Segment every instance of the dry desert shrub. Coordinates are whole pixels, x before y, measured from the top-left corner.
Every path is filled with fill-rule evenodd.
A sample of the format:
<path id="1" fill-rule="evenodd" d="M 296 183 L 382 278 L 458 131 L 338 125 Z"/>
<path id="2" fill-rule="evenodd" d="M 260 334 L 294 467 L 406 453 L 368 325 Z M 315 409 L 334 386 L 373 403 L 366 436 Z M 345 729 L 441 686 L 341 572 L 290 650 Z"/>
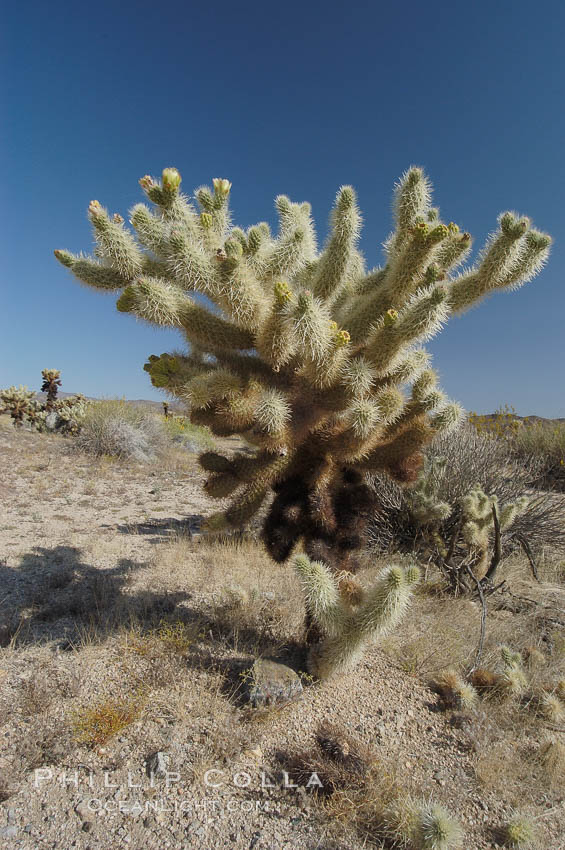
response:
<path id="1" fill-rule="evenodd" d="M 565 422 L 530 422 L 526 420 L 522 427 L 518 429 L 513 439 L 512 446 L 517 457 L 535 457 L 541 465 L 539 484 L 544 487 L 550 487 L 561 491 L 565 490 Z"/>
<path id="2" fill-rule="evenodd" d="M 531 487 L 540 474 L 541 460 L 530 455 L 517 458 L 506 440 L 493 439 L 480 433 L 473 426 L 465 425 L 454 433 L 436 438 L 426 453 L 431 457 L 440 457 L 445 459 L 437 489 L 437 498 L 453 507 L 451 513 L 438 527 L 439 534 L 445 541 L 450 539 L 461 518 L 461 501 L 478 483 L 488 495 L 496 495 L 501 505 L 514 502 L 526 493 L 530 495 L 529 505 L 502 534 L 503 551 L 507 553 L 517 548 L 519 538 L 526 538 L 537 555 L 546 548 L 560 552 L 565 551 L 565 498 L 546 492 L 531 492 Z M 399 548 L 406 550 L 417 548 L 421 539 L 421 531 L 413 516 L 407 491 L 385 476 L 375 475 L 371 478 L 381 500 L 381 509 L 373 519 L 370 536 L 371 548 L 381 552 L 387 552 Z"/>
<path id="3" fill-rule="evenodd" d="M 514 409 L 507 405 L 490 416 L 470 414 L 469 420 L 479 433 L 491 438 L 505 441 L 516 458 L 528 461 L 534 459 L 539 468 L 535 485 L 563 491 L 565 483 L 565 422 L 561 420 L 545 420 L 534 417 L 518 418 Z"/>
<path id="4" fill-rule="evenodd" d="M 358 836 L 367 845 L 382 848 L 405 848 L 409 850 L 451 850 L 462 846 L 463 832 L 459 823 L 446 808 L 430 799 L 418 799 L 411 797 L 406 788 L 396 781 L 394 767 L 377 758 L 370 748 L 350 736 L 338 725 L 323 722 L 315 733 L 315 746 L 309 750 L 286 757 L 278 754 L 292 780 L 311 791 L 341 837 Z"/>
<path id="5" fill-rule="evenodd" d="M 167 434 L 161 418 L 145 407 L 131 404 L 122 399 L 106 399 L 90 403 L 88 407 L 80 433 L 76 440 L 76 445 L 80 450 L 98 457 L 105 455 L 144 462 L 150 461 L 166 448 Z"/>

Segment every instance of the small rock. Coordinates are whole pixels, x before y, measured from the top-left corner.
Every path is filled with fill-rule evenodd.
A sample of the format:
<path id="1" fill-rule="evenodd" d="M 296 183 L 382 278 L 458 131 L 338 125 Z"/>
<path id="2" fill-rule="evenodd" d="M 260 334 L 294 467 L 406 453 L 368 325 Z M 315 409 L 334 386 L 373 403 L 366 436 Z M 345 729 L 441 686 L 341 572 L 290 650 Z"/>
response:
<path id="1" fill-rule="evenodd" d="M 45 426 L 47 430 L 52 431 L 56 430 L 58 422 L 58 415 L 56 412 L 52 411 L 46 415 L 45 420 Z"/>
<path id="2" fill-rule="evenodd" d="M 244 751 L 243 755 L 258 761 L 262 760 L 263 757 L 263 753 L 260 747 L 256 745 L 256 747 Z"/>
<path id="3" fill-rule="evenodd" d="M 436 770 L 433 775 L 433 779 L 441 786 L 445 786 L 446 782 L 445 779 L 445 775 L 442 771 L 438 770 Z"/>
<path id="4" fill-rule="evenodd" d="M 146 767 L 147 776 L 165 776 L 168 771 L 168 768 L 170 760 L 170 754 L 164 751 L 158 751 L 147 758 Z"/>
<path id="5" fill-rule="evenodd" d="M 74 812 L 85 822 L 90 822 L 93 818 L 93 813 L 88 806 L 87 801 L 80 801 L 75 807 Z"/>
<path id="6" fill-rule="evenodd" d="M 302 683 L 297 673 L 286 665 L 266 659 L 257 659 L 248 673 L 248 700 L 255 707 L 267 707 L 273 705 L 285 704 L 300 697 L 303 691 Z"/>
<path id="7" fill-rule="evenodd" d="M 5 838 L 13 838 L 17 836 L 18 830 L 16 826 L 10 825 L 12 826 L 7 826 L 0 829 L 0 837 Z"/>
<path id="8" fill-rule="evenodd" d="M 16 820 L 16 810 L 13 808 L 9 808 L 7 812 L 7 818 L 8 822 L 12 822 Z"/>

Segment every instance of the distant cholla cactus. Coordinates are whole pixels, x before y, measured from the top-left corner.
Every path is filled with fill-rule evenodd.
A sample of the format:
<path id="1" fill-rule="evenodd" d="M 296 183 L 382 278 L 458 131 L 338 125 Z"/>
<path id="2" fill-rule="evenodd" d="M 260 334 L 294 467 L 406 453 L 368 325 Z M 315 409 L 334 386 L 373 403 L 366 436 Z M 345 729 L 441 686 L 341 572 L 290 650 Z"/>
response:
<path id="1" fill-rule="evenodd" d="M 75 435 L 79 432 L 86 414 L 88 402 L 84 395 L 79 393 L 72 396 L 62 399 L 57 400 L 54 409 L 56 416 L 55 430 L 68 435 Z"/>
<path id="2" fill-rule="evenodd" d="M 450 516 L 452 512 L 452 506 L 438 497 L 438 483 L 445 469 L 446 463 L 445 457 L 432 457 L 426 459 L 421 473 L 414 486 L 407 495 L 412 517 L 419 526 L 426 526 L 435 527 Z"/>
<path id="3" fill-rule="evenodd" d="M 336 570 L 355 568 L 353 554 L 363 541 L 368 520 L 378 506 L 378 496 L 365 482 L 367 472 L 382 470 L 400 482 L 414 482 L 422 463 L 422 448 L 439 432 L 457 427 L 462 411 L 437 388 L 428 353 L 418 346 L 438 333 L 452 312 L 461 313 L 495 290 L 516 288 L 539 273 L 548 256 L 551 237 L 532 228 L 530 220 L 510 212 L 500 215 L 499 225 L 472 268 L 457 271 L 471 250 L 471 237 L 451 222 L 444 225 L 430 203 L 431 187 L 421 168 L 410 168 L 397 185 L 394 204 L 395 230 L 386 242 L 386 265 L 367 271 L 358 246 L 361 218 L 353 188 L 344 185 L 337 194 L 327 244 L 318 252 L 309 203 L 294 203 L 282 194 L 276 200 L 280 229 L 275 237 L 264 221 L 245 230 L 232 226 L 228 205 L 231 182 L 218 178 L 194 192 L 197 207 L 179 191 L 181 176 L 175 168 L 165 168 L 160 182 L 146 175 L 140 182 L 153 208 L 138 203 L 129 213 L 136 239 L 119 215 L 111 215 L 95 200 L 88 210 L 96 242 L 94 259 L 59 250 L 54 255 L 81 281 L 100 290 L 121 292 L 116 307 L 153 324 L 181 329 L 191 348 L 190 353 L 151 356 L 145 367 L 154 385 L 191 405 L 191 420 L 222 436 L 239 434 L 257 450 L 254 456 L 203 455 L 202 466 L 210 474 L 206 488 L 210 496 L 233 498 L 228 510 L 209 519 L 209 529 L 237 528 L 251 520 L 274 490 L 275 496 L 264 521 L 263 537 L 273 559 L 284 562 L 301 538 L 310 557 L 324 560 Z M 408 399 L 401 390 L 404 384 L 413 385 Z"/>
<path id="4" fill-rule="evenodd" d="M 398 623 L 410 604 L 413 588 L 419 579 L 419 571 L 415 566 L 406 570 L 400 567 L 391 567 L 383 572 L 373 587 L 365 591 L 357 584 L 354 595 L 344 592 L 338 576 L 332 573 L 323 563 L 310 560 L 306 554 L 300 554 L 294 560 L 294 567 L 304 593 L 306 609 L 313 624 L 319 628 L 322 638 L 311 648 L 308 662 L 310 673 L 322 679 L 349 669 L 357 663 L 367 643 L 385 635 Z"/>
<path id="5" fill-rule="evenodd" d="M 57 399 L 57 395 L 58 389 L 61 385 L 60 374 L 60 370 L 55 370 L 43 369 L 42 374 L 43 382 L 40 390 L 47 393 L 46 406 L 46 410 L 51 410 L 54 406 Z"/>
<path id="6" fill-rule="evenodd" d="M 13 386 L 5 390 L 0 390 L 1 412 L 9 412 L 12 418 L 15 427 L 20 427 L 26 422 L 31 428 L 40 431 L 48 430 L 70 435 L 78 433 L 85 415 L 87 402 L 84 396 L 79 394 L 62 399 L 57 398 L 57 391 L 61 383 L 59 371 L 43 369 L 42 374 L 43 380 L 41 391 L 47 393 L 47 398 L 44 403 L 37 399 L 35 393 L 22 386 L 18 387 Z"/>
<path id="7" fill-rule="evenodd" d="M 516 519 L 528 509 L 530 500 L 525 496 L 500 506 L 497 496 L 487 496 L 479 485 L 472 487 L 466 495 L 452 505 L 440 499 L 447 472 L 445 458 L 432 456 L 427 458 L 414 486 L 406 495 L 406 506 L 415 528 L 422 532 L 423 539 L 428 548 L 437 553 L 436 562 L 442 571 L 447 574 L 456 590 L 461 591 L 461 581 L 465 567 L 469 565 L 468 556 L 472 556 L 471 564 L 475 578 L 482 579 L 486 576 L 491 537 L 496 536 L 494 513 L 499 527 L 499 532 L 510 529 Z M 457 548 L 465 550 L 462 565 L 458 566 L 452 562 Z"/>
<path id="8" fill-rule="evenodd" d="M 462 527 L 462 535 L 470 550 L 474 550 L 477 556 L 474 572 L 477 578 L 481 579 L 485 575 L 487 566 L 490 536 L 493 530 L 493 511 L 496 512 L 501 531 L 510 527 L 518 516 L 526 510 L 530 501 L 528 497 L 524 496 L 511 503 L 499 506 L 497 496 L 487 496 L 479 485 L 468 493 L 462 500 L 462 510 L 464 523 Z"/>
<path id="9" fill-rule="evenodd" d="M 0 400 L 2 404 L 1 412 L 9 413 L 13 421 L 14 427 L 22 427 L 23 423 L 33 421 L 37 413 L 37 403 L 35 399 L 35 392 L 30 390 L 25 386 L 20 385 L 19 387 L 13 386 L 0 391 Z"/>

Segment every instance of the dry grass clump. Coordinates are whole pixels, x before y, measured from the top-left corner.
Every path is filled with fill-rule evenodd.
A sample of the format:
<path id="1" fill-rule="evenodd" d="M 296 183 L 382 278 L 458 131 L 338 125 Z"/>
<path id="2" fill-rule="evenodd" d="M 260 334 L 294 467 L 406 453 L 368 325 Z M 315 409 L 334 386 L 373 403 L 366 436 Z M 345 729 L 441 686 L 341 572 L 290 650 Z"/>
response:
<path id="1" fill-rule="evenodd" d="M 336 724 L 324 723 L 317 728 L 314 748 L 285 759 L 285 767 L 291 779 L 312 791 L 326 814 L 342 834 L 359 836 L 366 843 L 389 848 L 405 848 L 409 850 L 450 850 L 461 846 L 463 832 L 459 823 L 444 807 L 430 800 L 417 800 L 409 796 L 397 783 L 390 768 L 374 755 L 371 749 L 354 739 Z"/>
<path id="2" fill-rule="evenodd" d="M 208 769 L 234 763 L 250 746 L 250 728 L 243 722 L 221 671 L 215 669 L 208 664 L 199 669 L 192 669 L 189 676 L 179 676 L 168 686 L 153 692 L 145 710 L 145 716 L 149 719 L 163 720 L 171 724 L 180 724 L 183 729 L 183 735 L 191 744 L 185 766 L 192 780 L 200 782 Z"/>
<path id="3" fill-rule="evenodd" d="M 155 560 L 155 568 L 166 582 L 179 582 L 181 587 L 189 588 L 213 635 L 229 642 L 232 648 L 257 653 L 261 655 L 296 639 L 301 633 L 304 615 L 303 601 L 298 584 L 289 574 L 285 567 L 273 563 L 260 543 L 248 537 L 217 539 L 204 539 L 198 543 L 181 537 L 161 547 Z"/>
<path id="4" fill-rule="evenodd" d="M 19 707 L 20 711 L 23 716 L 31 716 L 45 712 L 50 705 L 53 699 L 53 686 L 48 677 L 45 673 L 40 670 L 23 680 L 21 684 L 19 699 Z"/>
<path id="5" fill-rule="evenodd" d="M 548 778 L 550 787 L 557 789 L 565 787 L 565 742 L 556 736 L 551 736 L 542 741 L 539 751 L 539 759 L 545 774 Z"/>
<path id="6" fill-rule="evenodd" d="M 147 696 L 141 693 L 124 697 L 106 699 L 91 706 L 86 706 L 76 712 L 72 722 L 73 734 L 77 743 L 93 748 L 103 745 L 107 741 L 140 717 L 147 702 Z"/>
<path id="7" fill-rule="evenodd" d="M 156 659 L 161 656 L 171 654 L 182 658 L 186 657 L 200 636 L 201 627 L 199 622 L 186 622 L 182 620 L 161 620 L 158 626 L 143 634 L 136 626 L 128 633 L 126 639 L 128 648 L 140 656 Z"/>

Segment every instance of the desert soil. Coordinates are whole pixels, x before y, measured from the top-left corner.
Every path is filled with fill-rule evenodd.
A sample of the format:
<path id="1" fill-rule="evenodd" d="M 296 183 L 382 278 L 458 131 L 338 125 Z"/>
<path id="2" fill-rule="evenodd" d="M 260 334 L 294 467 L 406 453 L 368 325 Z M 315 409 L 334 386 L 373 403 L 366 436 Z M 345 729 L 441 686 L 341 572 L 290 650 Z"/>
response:
<path id="1" fill-rule="evenodd" d="M 462 724 L 454 713 L 443 711 L 422 678 L 398 664 L 383 648 L 372 648 L 355 671 L 327 684 L 306 684 L 301 701 L 257 717 L 237 699 L 237 670 L 244 670 L 258 653 L 287 655 L 290 642 L 285 634 L 277 641 L 277 623 L 251 634 L 229 634 L 212 624 L 223 590 L 223 570 L 234 583 L 229 552 L 224 563 L 221 547 L 209 550 L 199 535 L 200 520 L 213 508 L 200 489 L 201 475 L 192 458 L 159 466 L 113 463 L 74 454 L 67 439 L 29 433 L 17 433 L 3 420 L 0 430 L 2 513 L 0 521 L 0 802 L 0 845 L 28 850 L 39 848 L 181 848 L 361 848 L 364 840 L 339 831 L 305 788 L 282 788 L 283 756 L 309 748 L 318 723 L 330 719 L 373 748 L 379 765 L 406 789 L 446 804 L 460 819 L 466 833 L 464 848 L 497 848 L 496 829 L 507 820 L 517 804 L 517 785 L 511 781 L 505 794 L 488 786 L 477 767 L 487 747 L 496 747 L 497 759 L 505 759 L 504 739 L 491 731 L 484 711 Z M 137 693 L 140 707 L 131 723 L 101 745 L 89 746 L 77 740 L 77 717 L 100 701 L 117 699 Z M 535 815 L 544 848 L 565 848 L 565 792 L 560 788 L 526 795 L 527 807 Z M 159 654 L 144 637 L 144 624 L 170 619 L 197 624 L 189 651 L 177 655 Z M 168 753 L 169 777 L 147 778 L 146 759 L 158 750 Z M 298 630 L 302 614 L 290 571 L 280 566 L 282 579 Z M 273 602 L 268 580 L 258 581 L 263 615 Z M 275 787 L 261 788 L 263 770 Z M 538 732 L 524 741 L 524 746 L 534 746 Z M 209 769 L 208 779 L 220 787 L 207 787 L 203 778 Z"/>

